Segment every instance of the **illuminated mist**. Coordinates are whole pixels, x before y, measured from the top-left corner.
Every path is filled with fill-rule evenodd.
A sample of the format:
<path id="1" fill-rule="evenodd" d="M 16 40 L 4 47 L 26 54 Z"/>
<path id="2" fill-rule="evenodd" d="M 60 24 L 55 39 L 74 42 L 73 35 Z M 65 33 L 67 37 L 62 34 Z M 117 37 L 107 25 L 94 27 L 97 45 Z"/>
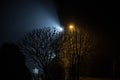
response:
<path id="1" fill-rule="evenodd" d="M 15 41 L 22 37 L 25 33 L 37 28 L 44 27 L 49 27 L 53 28 L 54 27 L 58 27 L 59 29 L 60 25 L 59 20 L 57 14 L 55 5 L 53 1 L 54 0 L 20 0 L 17 2 L 12 2 L 8 5 L 7 5 L 8 7 L 4 9 L 2 20 L 3 21 L 2 24 L 2 29 L 0 31 L 0 35 L 1 37 L 0 42 L 8 42 Z"/>

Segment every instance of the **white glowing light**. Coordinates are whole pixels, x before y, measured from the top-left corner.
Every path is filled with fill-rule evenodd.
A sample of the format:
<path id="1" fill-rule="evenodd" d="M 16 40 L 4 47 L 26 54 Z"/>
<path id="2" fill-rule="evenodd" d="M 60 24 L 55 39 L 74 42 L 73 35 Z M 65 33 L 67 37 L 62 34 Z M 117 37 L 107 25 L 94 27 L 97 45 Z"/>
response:
<path id="1" fill-rule="evenodd" d="M 34 70 L 33 68 L 33 73 L 38 74 L 38 70 L 39 71 L 36 67 Z"/>
<path id="2" fill-rule="evenodd" d="M 56 57 L 55 53 L 52 53 L 51 57 L 52 59 Z"/>
<path id="3" fill-rule="evenodd" d="M 63 30 L 63 28 L 61 27 L 57 27 L 57 31 L 62 32 Z"/>

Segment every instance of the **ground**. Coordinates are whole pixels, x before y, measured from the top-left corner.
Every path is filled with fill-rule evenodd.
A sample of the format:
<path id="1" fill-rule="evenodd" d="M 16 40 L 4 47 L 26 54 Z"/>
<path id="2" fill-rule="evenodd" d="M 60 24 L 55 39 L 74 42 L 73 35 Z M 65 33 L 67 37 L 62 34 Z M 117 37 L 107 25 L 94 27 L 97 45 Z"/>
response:
<path id="1" fill-rule="evenodd" d="M 100 78 L 88 77 L 81 77 L 80 80 L 120 80 L 120 78 L 115 79 L 111 78 Z"/>

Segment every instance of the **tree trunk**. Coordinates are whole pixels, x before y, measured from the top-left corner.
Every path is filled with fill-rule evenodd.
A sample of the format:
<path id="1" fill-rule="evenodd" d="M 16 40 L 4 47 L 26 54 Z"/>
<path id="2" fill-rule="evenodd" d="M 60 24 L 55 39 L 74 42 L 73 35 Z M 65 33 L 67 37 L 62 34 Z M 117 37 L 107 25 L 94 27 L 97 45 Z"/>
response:
<path id="1" fill-rule="evenodd" d="M 117 60 L 113 59 L 113 76 L 114 80 L 116 76 L 116 61 Z"/>
<path id="2" fill-rule="evenodd" d="M 69 75 L 68 68 L 65 68 L 65 80 L 68 80 L 69 79 Z"/>
<path id="3" fill-rule="evenodd" d="M 41 80 L 48 80 L 48 76 L 47 67 L 44 67 L 43 72 L 43 79 Z"/>

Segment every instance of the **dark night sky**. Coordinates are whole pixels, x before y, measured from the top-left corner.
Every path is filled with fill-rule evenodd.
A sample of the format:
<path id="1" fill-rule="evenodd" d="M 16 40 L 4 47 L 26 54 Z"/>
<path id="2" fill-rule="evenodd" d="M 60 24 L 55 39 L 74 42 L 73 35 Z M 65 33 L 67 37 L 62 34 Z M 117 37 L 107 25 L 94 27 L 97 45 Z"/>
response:
<path id="1" fill-rule="evenodd" d="M 51 27 L 51 29 L 54 25 L 54 27 L 58 27 L 60 26 L 58 16 L 57 14 L 55 5 L 53 0 L 1 0 L 0 3 L 0 15 L 1 13 L 0 18 L 0 43 L 5 42 L 14 42 L 20 39 L 25 33 L 37 28 L 44 27 L 44 26 L 47 27 Z"/>
<path id="2" fill-rule="evenodd" d="M 119 21 L 120 17 L 119 14 L 120 14 L 119 10 L 120 6 L 119 7 L 119 2 L 114 0 L 115 1 L 101 0 L 93 0 L 95 1 L 89 0 L 59 0 L 60 1 L 56 1 L 57 10 L 58 12 L 59 18 L 61 22 L 61 24 L 66 25 L 68 25 L 70 21 L 71 22 L 76 23 L 78 25 L 83 25 L 83 28 L 86 24 L 89 28 L 89 29 L 95 31 L 96 35 L 97 33 L 99 38 L 100 36 L 100 41 L 104 41 L 103 42 L 99 42 L 102 48 L 101 51 L 99 48 L 99 52 L 102 51 L 103 51 L 104 54 L 106 49 L 110 55 L 110 53 L 115 54 L 119 54 L 119 33 L 120 35 L 119 26 Z"/>
<path id="3" fill-rule="evenodd" d="M 60 17 L 64 19 L 63 20 L 67 18 L 68 18 L 67 20 L 71 18 L 75 19 L 73 20 L 77 19 L 79 22 L 79 20 L 81 21 L 85 21 L 90 22 L 88 23 L 92 25 L 97 24 L 110 24 L 110 22 L 114 22 L 113 19 L 117 19 L 117 18 L 119 14 L 119 4 L 117 2 L 113 1 L 104 1 L 106 0 L 102 1 L 103 0 L 97 1 L 99 0 L 95 1 L 79 0 L 59 0 L 61 1 L 56 1 L 57 5 L 58 12 Z"/>
<path id="4" fill-rule="evenodd" d="M 78 24 L 88 25 L 91 29 L 93 29 L 102 33 L 108 37 L 112 40 L 112 38 L 116 41 L 118 41 L 119 27 L 119 3 L 114 0 L 115 1 L 107 1 L 103 0 L 97 1 L 99 0 L 94 1 L 88 0 L 90 1 L 84 0 L 54 0 L 56 5 L 56 9 L 60 20 L 60 23 L 63 25 L 69 24 L 69 22 L 74 22 Z M 9 30 L 14 28 L 4 27 L 7 25 L 8 27 L 8 24 L 5 23 L 7 18 L 3 18 L 6 17 L 12 17 L 9 15 L 7 15 L 11 12 L 9 10 L 13 9 L 13 10 L 15 9 L 16 14 L 17 14 L 17 10 L 16 9 L 21 6 L 16 7 L 16 5 L 22 4 L 20 0 L 2 0 L 0 7 L 1 7 L 1 17 L 0 15 L 2 22 L 1 20 L 0 31 L 0 37 L 2 41 L 2 37 L 4 37 L 5 34 L 7 34 L 9 34 Z M 39 4 L 41 4 L 40 0 L 34 0 Z M 49 3 L 49 0 L 45 0 L 45 3 Z M 9 24 L 15 24 L 15 23 L 11 21 Z M 7 29 L 6 33 L 3 31 L 5 30 L 3 29 Z M 12 15 L 12 16 L 16 16 L 18 15 Z M 18 16 L 20 17 L 25 17 L 23 16 Z M 14 21 L 16 19 L 13 17 Z M 8 12 L 4 11 L 7 10 Z M 21 32 L 22 34 L 22 29 Z M 24 0 L 26 1 L 28 0 Z M 33 0 L 29 0 L 31 1 Z M 15 7 L 13 8 L 11 7 Z M 15 27 L 14 29 L 16 29 Z M 4 35 L 3 33 L 5 33 Z M 9 35 L 8 37 L 10 37 Z M 15 37 L 17 37 L 16 35 Z"/>
<path id="5" fill-rule="evenodd" d="M 90 1 L 84 0 L 59 0 L 61 1 L 57 1 L 55 2 L 59 5 L 57 5 L 58 12 L 61 22 L 63 22 L 63 24 L 65 24 L 70 21 L 72 20 L 73 21 L 77 21 L 78 23 L 85 24 L 92 26 L 94 26 L 94 28 L 99 28 L 99 29 L 103 28 L 108 31 L 113 32 L 114 32 L 114 29 L 115 31 L 117 27 L 118 29 L 119 20 L 118 22 L 119 16 L 119 4 L 117 2 L 113 1 L 100 0 L 100 1 L 98 0 L 94 1 L 88 0 Z M 97 26 L 101 26 L 102 27 L 97 27 Z"/>
<path id="6" fill-rule="evenodd" d="M 65 25 L 69 23 L 71 21 L 75 22 L 76 23 L 79 25 L 80 24 L 86 25 L 91 29 L 92 29 L 98 33 L 95 34 L 99 33 L 104 36 L 105 36 L 107 40 L 105 41 L 110 41 L 114 46 L 118 46 L 119 38 L 118 40 L 119 32 L 119 18 L 120 18 L 119 14 L 120 14 L 119 10 L 120 6 L 119 7 L 119 2 L 114 0 L 110 1 L 106 0 L 93 0 L 95 1 L 89 0 L 90 1 L 86 0 L 58 0 L 60 1 L 56 1 L 57 8 L 59 16 L 61 23 Z"/>

